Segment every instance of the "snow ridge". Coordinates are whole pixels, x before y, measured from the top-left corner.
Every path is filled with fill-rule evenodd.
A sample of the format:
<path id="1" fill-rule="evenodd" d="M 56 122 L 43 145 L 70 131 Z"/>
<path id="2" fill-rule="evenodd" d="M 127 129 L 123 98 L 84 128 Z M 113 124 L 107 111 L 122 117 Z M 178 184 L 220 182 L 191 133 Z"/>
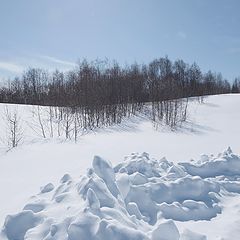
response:
<path id="1" fill-rule="evenodd" d="M 65 174 L 57 187 L 50 183 L 40 189 L 39 195 L 33 196 L 20 213 L 7 216 L 0 235 L 0 239 L 7 240 L 37 240 L 41 239 L 48 240 L 93 240 L 110 239 L 121 240 L 125 239 L 138 240 L 185 240 L 189 239 L 200 240 L 206 240 L 206 236 L 195 233 L 187 229 L 181 234 L 174 221 L 205 220 L 210 220 L 223 212 L 220 203 L 222 193 L 240 193 L 240 157 L 233 154 L 230 148 L 216 157 L 203 156 L 200 161 L 188 163 L 173 164 L 164 158 L 160 160 L 151 159 L 147 153 L 140 154 L 134 153 L 126 157 L 123 162 L 114 167 L 107 161 L 96 155 L 93 160 L 92 168 L 88 169 L 87 173 L 78 179 L 72 179 L 69 174 Z"/>

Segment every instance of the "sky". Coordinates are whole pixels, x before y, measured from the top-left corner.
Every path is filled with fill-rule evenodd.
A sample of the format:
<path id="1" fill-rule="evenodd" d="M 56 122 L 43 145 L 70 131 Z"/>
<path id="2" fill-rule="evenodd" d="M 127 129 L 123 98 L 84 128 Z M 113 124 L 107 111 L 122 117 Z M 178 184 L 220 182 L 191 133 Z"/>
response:
<path id="1" fill-rule="evenodd" d="M 38 67 L 53 70 L 57 68 L 64 71 L 74 68 L 77 61 L 86 58 L 90 60 L 107 58 L 116 60 L 123 64 L 130 64 L 136 61 L 140 63 L 147 63 L 156 58 L 167 56 L 172 60 L 182 59 L 188 63 L 196 62 L 205 71 L 210 70 L 218 72 L 222 72 L 223 76 L 231 80 L 240 75 L 240 0 L 234 0 L 40 0 L 0 0 L 0 81 L 19 75 L 29 67 Z"/>

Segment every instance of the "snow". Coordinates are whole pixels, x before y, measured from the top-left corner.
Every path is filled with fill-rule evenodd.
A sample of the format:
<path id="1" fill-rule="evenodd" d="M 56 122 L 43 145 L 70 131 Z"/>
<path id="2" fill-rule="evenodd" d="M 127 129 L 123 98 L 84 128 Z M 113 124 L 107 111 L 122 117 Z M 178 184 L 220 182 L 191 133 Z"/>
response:
<path id="1" fill-rule="evenodd" d="M 54 185 L 52 183 L 48 183 L 48 184 L 42 187 L 41 188 L 41 193 L 44 193 L 52 191 L 54 189 Z"/>
<path id="2" fill-rule="evenodd" d="M 205 235 L 204 237 L 204 235 L 195 233 L 187 229 L 186 229 L 181 236 L 181 240 L 205 240 L 207 239 Z"/>
<path id="3" fill-rule="evenodd" d="M 78 234 L 87 235 L 89 240 L 98 230 L 100 239 L 145 239 L 154 239 L 154 232 L 158 234 L 158 228 L 162 223 L 162 239 L 172 239 L 167 235 L 170 230 L 175 233 L 172 237 L 180 235 L 180 240 L 187 239 L 225 239 L 235 239 L 240 233 L 239 227 L 240 197 L 239 155 L 240 143 L 239 139 L 240 133 L 239 121 L 240 117 L 240 94 L 230 95 L 209 96 L 203 104 L 190 101 L 188 122 L 175 132 L 161 125 L 156 132 L 150 121 L 141 116 L 136 117 L 126 121 L 119 126 L 110 127 L 80 136 L 78 143 L 57 138 L 44 140 L 32 130 L 33 119 L 31 106 L 17 106 L 23 125 L 25 138 L 23 145 L 6 153 L 4 148 L 0 149 L 0 226 L 4 226 L 0 239 L 20 239 L 25 235 L 25 239 L 42 239 L 48 235 L 47 239 L 77 239 Z M 4 133 L 4 122 L 0 118 L 0 135 L 2 140 Z M 0 104 L 0 112 L 3 113 L 6 104 Z M 91 166 L 91 161 L 94 155 L 102 156 L 95 158 Z M 38 195 L 32 196 L 41 185 Z M 228 150 L 229 145 L 233 150 L 234 154 Z M 17 107 L 14 105 L 9 105 L 9 109 Z M 216 155 L 224 149 L 228 149 L 221 154 Z M 188 161 L 192 159 L 200 159 L 199 161 Z M 5 238 L 8 231 L 10 238 Z M 22 222 L 16 226 L 16 221 Z M 138 153 L 149 152 L 151 157 L 147 153 Z"/>
<path id="4" fill-rule="evenodd" d="M 240 171 L 240 168 L 238 156 L 232 154 L 231 155 L 232 151 L 229 147 L 226 152 L 224 152 L 222 159 L 220 155 L 216 157 L 209 157 L 205 155 L 203 159 L 202 157 L 199 161 L 195 162 L 187 163 L 182 163 L 182 167 L 183 165 L 191 175 L 195 175 L 203 177 L 203 178 L 220 176 L 222 175 L 227 176 L 231 176 L 238 175 Z"/>
<path id="5" fill-rule="evenodd" d="M 176 226 L 173 221 L 169 220 L 165 220 L 157 226 L 157 228 L 153 230 L 151 237 L 152 237 L 152 240 L 157 240 L 161 238 L 163 240 L 170 240 L 168 239 L 175 240 L 179 240 L 180 237 L 179 232 Z"/>
<path id="6" fill-rule="evenodd" d="M 50 182 L 44 188 L 40 188 L 40 192 L 30 198 L 28 202 L 19 213 L 7 216 L 0 237 L 6 240 L 23 240 L 42 239 L 49 240 L 58 239 L 67 240 L 88 239 L 92 240 L 109 239 L 167 240 L 185 240 L 189 239 L 202 240 L 207 239 L 206 232 L 199 233 L 194 231 L 189 222 L 210 222 L 215 221 L 219 224 L 222 213 L 229 201 L 236 201 L 237 194 L 224 184 L 222 178 L 224 178 L 224 183 L 240 183 L 240 171 L 236 171 L 240 166 L 240 156 L 235 155 L 230 148 L 215 157 L 206 157 L 204 162 L 197 161 L 199 169 L 213 161 L 230 163 L 234 158 L 236 169 L 228 168 L 227 175 L 223 174 L 221 178 L 212 174 L 207 178 L 191 173 L 184 163 L 175 164 L 163 159 L 158 160 L 150 158 L 147 153 L 130 155 L 121 163 L 114 167 L 107 161 L 98 156 L 94 157 L 91 167 L 82 176 L 75 178 L 65 174 L 55 188 Z M 222 170 L 221 164 L 217 164 L 212 170 L 213 174 Z M 138 174 L 142 177 L 136 181 Z M 215 233 L 218 233 L 219 229 L 215 228 Z M 240 221 L 236 220 L 235 227 Z M 240 206 L 238 202 L 237 206 L 238 210 Z"/>
<path id="7" fill-rule="evenodd" d="M 27 231 L 32 228 L 36 226 L 41 220 L 41 218 L 33 213 L 33 211 L 27 210 L 24 211 L 15 215 L 9 216 L 6 218 L 5 223 L 5 227 L 4 232 L 6 235 L 8 239 L 15 240 L 20 240 L 24 239 L 25 236 Z"/>

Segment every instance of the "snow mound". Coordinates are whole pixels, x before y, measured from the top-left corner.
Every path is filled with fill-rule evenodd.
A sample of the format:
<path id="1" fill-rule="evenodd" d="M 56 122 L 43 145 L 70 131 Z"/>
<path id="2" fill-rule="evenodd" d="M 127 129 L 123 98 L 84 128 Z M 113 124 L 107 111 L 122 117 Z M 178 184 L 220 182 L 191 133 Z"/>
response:
<path id="1" fill-rule="evenodd" d="M 201 159 L 195 162 L 189 163 L 180 163 L 186 170 L 189 174 L 196 176 L 200 176 L 203 178 L 214 177 L 223 175 L 224 176 L 232 177 L 233 176 L 240 176 L 240 161 L 239 156 L 233 154 L 233 153 L 230 147 L 227 150 L 220 154 L 216 157 L 212 156 L 202 155 Z"/>
<path id="2" fill-rule="evenodd" d="M 205 240 L 206 236 L 198 234 L 186 229 L 181 234 L 174 221 L 205 220 L 210 220 L 222 212 L 220 202 L 222 192 L 231 192 L 240 193 L 240 158 L 229 149 L 216 157 L 203 156 L 201 161 L 189 163 L 174 164 L 164 158 L 160 160 L 151 159 L 147 153 L 139 154 L 135 153 L 125 158 L 123 162 L 113 168 L 111 164 L 100 157 L 95 156 L 91 167 L 86 174 L 77 179 L 73 179 L 68 173 L 64 175 L 56 187 L 50 183 L 40 189 L 39 193 L 28 202 L 20 213 L 7 216 L 1 233 L 0 238 L 7 240 L 37 240 L 41 239 L 48 240 L 93 240 L 110 239 L 121 240 L 125 239 L 138 240 Z"/>

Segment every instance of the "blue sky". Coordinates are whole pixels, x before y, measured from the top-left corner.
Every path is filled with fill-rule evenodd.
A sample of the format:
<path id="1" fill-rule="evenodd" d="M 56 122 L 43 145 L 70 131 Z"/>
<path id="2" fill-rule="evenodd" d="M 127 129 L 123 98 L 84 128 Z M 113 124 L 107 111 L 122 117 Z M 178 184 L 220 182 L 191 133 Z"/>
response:
<path id="1" fill-rule="evenodd" d="M 240 0 L 84 0 L 20 0 L 0 0 L 0 78 L 5 79 L 19 74 L 29 66 L 46 68 L 51 70 L 57 68 L 64 70 L 73 68 L 77 60 L 85 58 L 92 60 L 98 58 L 108 58 L 117 60 L 121 63 L 148 62 L 155 58 L 167 55 L 173 60 L 180 58 L 190 63 L 196 61 L 204 71 L 209 69 L 222 72 L 224 76 L 231 80 L 236 76 L 240 76 Z"/>

